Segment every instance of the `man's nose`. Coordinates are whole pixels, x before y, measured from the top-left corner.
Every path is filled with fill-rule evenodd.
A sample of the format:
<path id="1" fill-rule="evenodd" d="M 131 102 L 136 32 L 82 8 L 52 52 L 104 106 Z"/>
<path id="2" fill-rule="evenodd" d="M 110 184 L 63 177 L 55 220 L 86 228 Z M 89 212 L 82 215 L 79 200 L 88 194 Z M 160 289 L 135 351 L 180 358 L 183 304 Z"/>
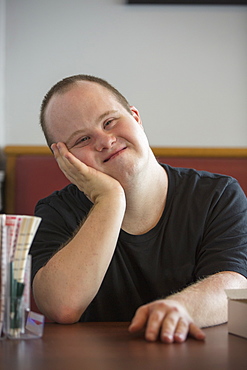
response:
<path id="1" fill-rule="evenodd" d="M 105 149 L 110 149 L 112 146 L 116 141 L 116 137 L 111 133 L 107 133 L 103 132 L 105 133 L 100 133 L 95 139 L 95 148 L 97 151 L 101 151 Z"/>

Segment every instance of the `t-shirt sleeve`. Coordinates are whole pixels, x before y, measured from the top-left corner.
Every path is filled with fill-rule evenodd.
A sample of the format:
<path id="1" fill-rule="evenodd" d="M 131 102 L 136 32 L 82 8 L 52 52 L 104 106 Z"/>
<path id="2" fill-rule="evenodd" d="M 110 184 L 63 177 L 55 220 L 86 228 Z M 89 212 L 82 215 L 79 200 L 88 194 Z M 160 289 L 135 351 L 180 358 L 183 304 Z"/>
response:
<path id="1" fill-rule="evenodd" d="M 247 278 L 247 199 L 243 191 L 236 180 L 230 179 L 227 185 L 223 189 L 218 188 L 212 198 L 205 226 L 203 239 L 197 251 L 197 261 L 195 274 L 197 278 L 207 276 L 222 271 L 233 271 L 241 274 Z"/>
<path id="2" fill-rule="evenodd" d="M 47 262 L 52 256 L 61 246 L 65 244 L 70 237 L 69 231 L 65 221 L 55 209 L 46 204 L 39 204 L 35 214 L 42 218 L 40 225 L 33 242 L 30 251 L 32 258 L 32 280 L 39 269 L 44 266 Z"/>
<path id="3" fill-rule="evenodd" d="M 44 266 L 53 255 L 69 241 L 81 224 L 82 221 L 86 216 L 91 206 L 89 200 L 82 199 L 78 198 L 76 191 L 73 187 L 69 187 L 64 191 L 58 192 L 38 202 L 35 209 L 35 215 L 41 217 L 41 222 L 31 247 L 30 252 L 32 256 L 32 280 L 39 269 Z"/>

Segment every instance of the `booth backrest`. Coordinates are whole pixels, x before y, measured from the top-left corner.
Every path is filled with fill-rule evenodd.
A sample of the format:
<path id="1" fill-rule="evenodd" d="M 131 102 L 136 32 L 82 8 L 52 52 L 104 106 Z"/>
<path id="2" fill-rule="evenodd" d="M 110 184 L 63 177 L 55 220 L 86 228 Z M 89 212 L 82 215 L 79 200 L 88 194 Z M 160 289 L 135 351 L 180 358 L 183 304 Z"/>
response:
<path id="1" fill-rule="evenodd" d="M 44 146 L 9 146 L 5 148 L 6 162 L 6 174 L 4 198 L 5 213 L 33 215 L 35 206 L 38 200 L 67 185 L 69 182 L 60 170 L 49 149 Z M 239 182 L 247 195 L 247 148 L 212 148 L 152 148 L 154 153 L 159 161 L 177 167 L 186 167 L 191 168 L 229 175 L 235 177 Z"/>
<path id="2" fill-rule="evenodd" d="M 34 146 L 36 147 L 26 146 L 21 146 L 15 147 L 9 146 L 5 148 L 6 162 L 6 172 L 5 185 L 4 200 L 5 208 L 5 213 L 33 215 L 35 206 L 38 200 L 49 195 L 55 190 L 59 190 L 70 183 L 60 170 L 53 156 L 47 147 Z"/>
<path id="3" fill-rule="evenodd" d="M 163 163 L 166 163 L 172 166 L 177 167 L 194 168 L 194 169 L 207 171 L 215 173 L 223 174 L 232 176 L 238 180 L 246 195 L 247 195 L 247 158 L 196 158 L 198 157 L 192 158 L 178 158 L 162 157 L 158 159 Z"/>
<path id="4" fill-rule="evenodd" d="M 44 156 L 36 155 L 38 156 L 23 155 L 16 158 L 16 172 L 15 195 L 15 213 L 20 214 L 26 214 L 30 215 L 34 213 L 34 208 L 38 200 L 47 196 L 53 192 L 53 191 L 61 189 L 69 183 L 69 182 L 58 167 L 57 163 L 52 156 Z"/>

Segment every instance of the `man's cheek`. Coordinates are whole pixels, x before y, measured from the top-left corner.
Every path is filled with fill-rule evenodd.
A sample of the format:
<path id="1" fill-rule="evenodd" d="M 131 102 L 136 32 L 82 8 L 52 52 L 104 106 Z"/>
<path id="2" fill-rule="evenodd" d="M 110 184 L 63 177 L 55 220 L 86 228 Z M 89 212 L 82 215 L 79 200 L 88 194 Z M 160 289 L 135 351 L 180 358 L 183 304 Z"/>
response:
<path id="1" fill-rule="evenodd" d="M 82 155 L 84 156 L 80 155 L 76 155 L 74 154 L 76 158 L 80 160 L 83 163 L 90 167 L 97 169 L 97 167 L 94 161 L 88 156 Z"/>

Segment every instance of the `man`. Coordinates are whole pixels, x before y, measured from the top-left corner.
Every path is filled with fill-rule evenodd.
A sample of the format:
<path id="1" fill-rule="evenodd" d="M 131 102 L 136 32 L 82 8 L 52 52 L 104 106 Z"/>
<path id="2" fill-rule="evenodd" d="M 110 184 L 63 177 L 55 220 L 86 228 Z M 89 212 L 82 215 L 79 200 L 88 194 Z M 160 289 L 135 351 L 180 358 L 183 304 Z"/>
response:
<path id="1" fill-rule="evenodd" d="M 227 322 L 227 299 L 224 289 L 246 287 L 247 267 L 247 200 L 237 181 L 229 177 L 185 169 L 176 169 L 157 162 L 149 146 L 138 110 L 129 104 L 121 94 L 105 81 L 91 76 L 80 75 L 67 78 L 57 83 L 44 98 L 41 110 L 41 126 L 60 168 L 72 184 L 38 203 L 35 213 L 43 219 L 31 250 L 33 257 L 33 291 L 37 305 L 48 318 L 60 323 L 73 323 L 79 321 L 132 321 L 129 328 L 130 333 L 145 328 L 145 338 L 150 341 L 160 339 L 167 343 L 184 341 L 189 334 L 201 341 L 205 336 L 201 328 Z"/>

